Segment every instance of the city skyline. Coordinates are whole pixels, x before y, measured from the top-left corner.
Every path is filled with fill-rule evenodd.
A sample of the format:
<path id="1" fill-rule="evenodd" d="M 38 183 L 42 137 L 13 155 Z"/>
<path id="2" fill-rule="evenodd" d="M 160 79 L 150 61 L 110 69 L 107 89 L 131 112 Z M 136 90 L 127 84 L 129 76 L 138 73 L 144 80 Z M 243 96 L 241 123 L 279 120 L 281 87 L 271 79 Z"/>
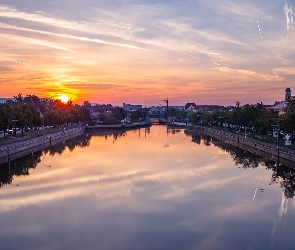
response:
<path id="1" fill-rule="evenodd" d="M 0 6 L 1 65 L 0 69 L 1 97 L 9 98 L 20 93 L 24 95 L 32 94 L 46 98 L 58 98 L 62 95 L 67 95 L 77 104 L 86 101 L 98 103 L 110 103 L 121 106 L 123 102 L 151 106 L 163 103 L 164 99 L 169 98 L 170 105 L 184 105 L 191 102 L 201 105 L 214 104 L 227 106 L 234 105 L 238 100 L 241 104 L 262 102 L 266 104 L 272 104 L 276 101 L 283 101 L 286 87 L 293 89 L 295 81 L 295 70 L 294 29 L 292 1 L 276 0 L 271 2 L 250 0 L 239 2 L 229 0 L 218 2 L 209 0 L 183 1 L 168 0 L 152 1 L 93 1 L 89 0 L 41 1 L 2 0 Z"/>

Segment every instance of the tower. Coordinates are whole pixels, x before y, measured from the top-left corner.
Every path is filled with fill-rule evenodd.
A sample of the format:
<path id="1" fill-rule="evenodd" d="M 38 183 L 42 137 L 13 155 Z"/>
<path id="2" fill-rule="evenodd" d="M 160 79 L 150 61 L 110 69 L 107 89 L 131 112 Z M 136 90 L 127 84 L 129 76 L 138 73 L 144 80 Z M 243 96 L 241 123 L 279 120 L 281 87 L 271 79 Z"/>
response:
<path id="1" fill-rule="evenodd" d="M 288 101 L 290 99 L 291 95 L 291 89 L 289 88 L 288 87 L 285 91 L 285 101 Z"/>

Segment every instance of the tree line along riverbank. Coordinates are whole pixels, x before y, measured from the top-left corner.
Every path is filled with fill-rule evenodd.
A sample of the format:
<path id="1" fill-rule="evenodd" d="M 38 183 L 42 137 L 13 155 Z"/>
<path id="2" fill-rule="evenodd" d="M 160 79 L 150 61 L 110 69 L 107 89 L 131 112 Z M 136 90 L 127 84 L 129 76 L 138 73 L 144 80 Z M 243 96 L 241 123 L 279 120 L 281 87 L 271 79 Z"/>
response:
<path id="1" fill-rule="evenodd" d="M 275 144 L 265 142 L 252 138 L 238 134 L 226 131 L 208 127 L 196 126 L 181 124 L 172 124 L 175 126 L 181 126 L 189 129 L 198 131 L 230 144 L 244 149 L 253 153 L 257 154 L 275 161 L 277 160 L 284 164 L 295 168 L 295 150 L 286 147 L 280 146 L 279 147 Z"/>

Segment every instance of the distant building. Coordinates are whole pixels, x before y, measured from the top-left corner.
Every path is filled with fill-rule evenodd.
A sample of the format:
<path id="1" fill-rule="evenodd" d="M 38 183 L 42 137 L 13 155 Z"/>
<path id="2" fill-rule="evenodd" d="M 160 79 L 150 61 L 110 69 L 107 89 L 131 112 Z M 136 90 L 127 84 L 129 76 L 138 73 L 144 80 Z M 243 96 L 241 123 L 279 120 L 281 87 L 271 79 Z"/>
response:
<path id="1" fill-rule="evenodd" d="M 279 112 L 279 116 L 280 115 L 284 113 L 284 108 L 287 106 L 288 102 L 286 101 L 281 101 L 283 102 L 279 102 L 272 106 L 267 108 L 268 109 L 270 109 L 275 110 Z"/>
<path id="2" fill-rule="evenodd" d="M 134 111 L 142 109 L 142 105 L 137 105 L 127 104 L 123 103 L 123 107 L 124 111 Z"/>
<path id="3" fill-rule="evenodd" d="M 87 108 L 91 111 L 90 112 L 92 117 L 95 117 L 100 114 L 105 114 L 109 112 L 112 112 L 113 108 L 114 107 L 110 104 L 101 104 L 91 103 L 91 106 Z"/>
<path id="4" fill-rule="evenodd" d="M 220 110 L 224 111 L 228 110 L 228 108 L 224 106 L 216 105 L 197 105 L 194 103 L 187 103 L 184 108 L 186 112 L 187 111 L 192 111 L 211 112 L 215 110 Z"/>
<path id="5" fill-rule="evenodd" d="M 195 103 L 187 103 L 184 108 L 186 112 L 187 111 L 195 111 L 197 107 Z"/>
<path id="6" fill-rule="evenodd" d="M 291 89 L 289 88 L 288 87 L 285 91 L 285 101 L 288 101 L 291 97 Z"/>
<path id="7" fill-rule="evenodd" d="M 172 108 L 180 110 L 184 110 L 184 106 L 169 106 L 169 109 L 173 109 Z"/>
<path id="8" fill-rule="evenodd" d="M 288 101 L 291 97 L 291 89 L 289 88 L 288 87 L 285 91 L 285 100 L 286 101 L 276 102 L 273 106 L 266 108 L 269 109 L 275 110 L 279 112 L 279 116 L 280 115 L 284 113 L 284 108 L 287 106 L 288 102 Z"/>
<path id="9" fill-rule="evenodd" d="M 196 107 L 196 111 L 211 112 L 213 112 L 215 110 L 220 110 L 224 111 L 228 110 L 228 108 L 224 106 L 216 105 L 197 105 Z"/>

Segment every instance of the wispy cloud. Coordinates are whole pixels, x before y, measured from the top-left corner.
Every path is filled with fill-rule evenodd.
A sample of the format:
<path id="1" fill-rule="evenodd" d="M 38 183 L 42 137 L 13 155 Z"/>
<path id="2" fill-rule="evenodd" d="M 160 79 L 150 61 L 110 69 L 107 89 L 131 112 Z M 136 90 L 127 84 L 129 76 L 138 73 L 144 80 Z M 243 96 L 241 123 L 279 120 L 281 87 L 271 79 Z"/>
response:
<path id="1" fill-rule="evenodd" d="M 50 43 L 44 41 L 31 38 L 26 38 L 22 36 L 13 35 L 1 34 L 0 35 L 1 37 L 14 39 L 22 41 L 27 42 L 44 46 L 60 50 L 62 50 L 75 53 L 77 52 L 70 49 L 63 47 L 51 44 L 48 44 Z"/>
<path id="2" fill-rule="evenodd" d="M 121 29 L 129 30 L 131 29 L 130 25 L 108 21 L 101 21 L 93 25 L 93 23 L 69 21 L 58 18 L 44 16 L 44 12 L 30 13 L 23 12 L 16 9 L 0 5 L 0 16 L 5 17 L 35 22 L 45 24 L 49 26 L 55 26 L 61 28 L 83 32 L 99 33 L 102 28 L 106 34 L 106 29 L 113 28 L 117 29 L 118 27 Z M 17 29 L 25 31 L 36 32 L 51 35 L 63 37 L 85 41 L 116 46 L 124 47 L 134 49 L 143 49 L 136 46 L 121 43 L 111 42 L 106 41 L 99 39 L 94 39 L 86 37 L 81 37 L 72 35 L 55 33 L 42 30 L 32 29 L 21 27 L 14 26 L 10 25 L 1 24 L 3 28 L 10 28 Z M 113 35 L 118 35 L 118 33 L 113 33 Z"/>
<path id="3" fill-rule="evenodd" d="M 134 46 L 126 44 L 114 43 L 105 41 L 98 39 L 94 39 L 85 37 L 81 37 L 72 35 L 55 33 L 51 32 L 33 29 L 26 28 L 20 27 L 13 25 L 9 25 L 2 23 L 0 23 L 0 27 L 2 28 L 19 30 L 23 31 L 34 32 L 47 35 L 56 36 L 66 38 L 79 40 L 83 41 L 96 43 L 110 45 L 124 47 L 133 49 L 137 49 L 141 50 L 141 48 Z"/>
<path id="4" fill-rule="evenodd" d="M 293 24 L 293 9 L 292 11 L 291 0 L 290 3 L 290 7 L 288 4 L 286 0 L 285 1 L 284 10 L 286 17 L 286 26 L 288 34 L 289 35 L 293 30 L 294 29 Z"/>
<path id="5" fill-rule="evenodd" d="M 218 68 L 221 72 L 234 73 L 234 72 L 237 73 L 247 75 L 248 75 L 263 79 L 263 80 L 268 81 L 278 80 L 282 81 L 283 79 L 284 78 L 279 78 L 275 72 L 274 71 L 274 75 L 262 74 L 249 70 L 241 69 L 234 69 L 226 67 L 220 67 Z"/>

